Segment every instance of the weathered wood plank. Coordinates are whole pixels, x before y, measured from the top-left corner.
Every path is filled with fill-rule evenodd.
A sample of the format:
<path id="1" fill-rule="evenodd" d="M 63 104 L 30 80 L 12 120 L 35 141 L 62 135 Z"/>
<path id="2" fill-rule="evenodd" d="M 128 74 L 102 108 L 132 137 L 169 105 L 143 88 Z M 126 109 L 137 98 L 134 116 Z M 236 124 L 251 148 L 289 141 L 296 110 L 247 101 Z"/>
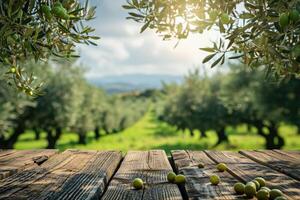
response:
<path id="1" fill-rule="evenodd" d="M 262 151 L 259 150 L 255 151 L 240 151 L 241 154 L 259 163 L 267 166 L 278 171 L 288 175 L 294 178 L 299 181 L 300 181 L 300 160 L 294 158 L 287 155 L 283 155 L 275 151 L 270 150 L 266 150 Z"/>
<path id="2" fill-rule="evenodd" d="M 300 159 L 300 151 L 290 150 L 272 150 L 274 151 L 285 156 L 294 157 L 292 158 Z"/>
<path id="3" fill-rule="evenodd" d="M 264 177 L 267 181 L 267 185 L 271 188 L 276 188 L 282 190 L 288 199 L 299 199 L 300 195 L 300 182 L 288 176 L 270 168 L 260 164 L 238 153 L 232 152 L 206 151 L 208 156 L 217 162 L 225 162 L 228 166 L 228 170 L 232 175 L 237 177 L 246 182 L 250 181 L 259 176 Z"/>
<path id="4" fill-rule="evenodd" d="M 202 200 L 211 199 L 243 199 L 243 197 L 234 194 L 233 185 L 239 181 L 227 172 L 218 172 L 216 168 L 216 163 L 212 160 L 202 151 L 187 151 L 179 150 L 177 151 L 173 151 L 171 152 L 173 160 L 174 160 L 175 166 L 178 171 L 186 176 L 187 182 L 185 185 L 185 189 L 187 193 L 188 199 L 204 199 Z M 209 178 L 211 174 L 216 174 L 220 177 L 221 181 L 220 185 L 215 186 L 210 184 Z M 198 163 L 202 163 L 206 166 L 203 168 L 198 168 Z"/>
<path id="5" fill-rule="evenodd" d="M 125 157 L 119 169 L 111 181 L 107 190 L 102 198 L 104 200 L 112 200 L 110 199 L 119 200 L 127 199 L 134 200 L 138 199 L 140 200 L 144 199 L 147 200 L 151 199 L 160 200 L 181 200 L 182 198 L 178 186 L 175 184 L 168 183 L 166 177 L 168 173 L 173 170 L 170 164 L 164 151 L 160 150 L 152 150 L 150 151 L 129 151 Z M 140 190 L 134 190 L 131 185 L 134 178 L 142 178 L 146 183 L 145 189 Z"/>
<path id="6" fill-rule="evenodd" d="M 56 150 L 17 150 L 19 151 L 13 150 L 4 150 L 6 151 L 1 151 L 0 156 L 0 180 L 9 176 L 25 169 L 32 165 L 36 165 L 41 164 L 36 162 L 37 161 L 41 161 L 40 157 L 41 158 L 44 158 L 43 161 L 47 160 L 50 157 L 54 155 L 59 152 Z"/>
<path id="7" fill-rule="evenodd" d="M 17 150 L 1 150 L 0 148 L 0 157 L 2 157 L 13 153 Z"/>
<path id="8" fill-rule="evenodd" d="M 120 152 L 110 151 L 88 151 L 68 150 L 60 154 L 52 157 L 48 161 L 37 167 L 32 167 L 1 181 L 0 182 L 0 199 L 25 199 L 32 200 L 36 199 L 43 200 L 54 200 L 65 199 L 80 200 L 99 199 L 103 192 L 108 182 L 121 160 L 122 156 Z"/>

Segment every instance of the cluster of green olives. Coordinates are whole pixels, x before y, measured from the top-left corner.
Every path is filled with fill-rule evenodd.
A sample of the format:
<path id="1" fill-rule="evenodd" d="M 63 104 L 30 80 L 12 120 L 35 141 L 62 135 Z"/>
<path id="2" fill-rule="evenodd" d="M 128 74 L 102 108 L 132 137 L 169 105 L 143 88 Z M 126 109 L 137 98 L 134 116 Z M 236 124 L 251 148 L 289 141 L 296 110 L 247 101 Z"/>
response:
<path id="1" fill-rule="evenodd" d="M 219 184 L 221 180 L 219 176 L 215 174 L 212 174 L 210 177 L 210 181 L 212 185 L 217 185 Z M 218 163 L 216 167 L 219 172 L 224 172 L 228 170 L 226 169 L 228 169 L 226 164 L 224 163 Z"/>
<path id="2" fill-rule="evenodd" d="M 168 182 L 178 184 L 184 184 L 186 181 L 186 179 L 184 175 L 180 174 L 176 175 L 174 172 L 170 172 L 167 174 L 167 178 Z M 140 178 L 135 178 L 132 183 L 133 188 L 137 190 L 143 189 L 145 185 L 145 182 Z"/>
<path id="3" fill-rule="evenodd" d="M 55 2 L 51 8 L 50 6 L 43 4 L 41 7 L 41 11 L 44 15 L 47 20 L 51 20 L 52 18 L 52 16 L 54 16 L 61 19 L 67 20 L 69 19 L 69 15 L 67 11 L 60 2 Z"/>
<path id="4" fill-rule="evenodd" d="M 279 17 L 279 23 L 281 28 L 284 29 L 288 26 L 288 25 L 297 23 L 299 21 L 300 17 L 300 16 L 299 12 L 295 9 L 287 13 L 281 13 Z"/>
<path id="5" fill-rule="evenodd" d="M 245 184 L 239 182 L 234 185 L 234 189 L 236 193 L 236 194 L 241 195 L 245 194 L 247 198 L 251 198 L 255 197 L 259 200 L 286 200 L 286 199 L 281 191 L 277 189 L 268 189 L 270 188 L 266 187 L 266 183 L 265 179 L 261 177 L 258 177 L 253 180 Z"/>
<path id="6" fill-rule="evenodd" d="M 235 183 L 233 188 L 236 194 L 240 195 L 244 195 L 248 198 L 252 198 L 255 197 L 259 200 L 287 200 L 287 199 L 279 189 L 271 189 L 266 186 L 266 182 L 264 178 L 260 177 L 256 177 L 255 179 L 251 181 L 244 184 L 240 182 Z M 180 174 L 177 175 L 173 172 L 169 172 L 167 176 L 167 180 L 171 183 L 182 184 L 186 182 L 186 179 L 184 175 Z M 134 179 L 133 184 L 132 184 L 135 189 L 141 189 L 144 187 L 144 183 L 142 179 L 138 178 Z M 212 185 L 218 185 L 221 181 L 219 176 L 215 174 L 212 174 L 209 178 Z M 228 169 L 227 165 L 223 163 L 219 163 L 216 167 L 219 172 L 224 172 Z M 203 163 L 199 163 L 197 168 L 204 168 L 204 164 Z"/>
<path id="7" fill-rule="evenodd" d="M 186 179 L 184 175 L 180 174 L 177 175 L 173 172 L 169 172 L 167 176 L 167 179 L 170 183 L 183 184 L 186 182 Z"/>

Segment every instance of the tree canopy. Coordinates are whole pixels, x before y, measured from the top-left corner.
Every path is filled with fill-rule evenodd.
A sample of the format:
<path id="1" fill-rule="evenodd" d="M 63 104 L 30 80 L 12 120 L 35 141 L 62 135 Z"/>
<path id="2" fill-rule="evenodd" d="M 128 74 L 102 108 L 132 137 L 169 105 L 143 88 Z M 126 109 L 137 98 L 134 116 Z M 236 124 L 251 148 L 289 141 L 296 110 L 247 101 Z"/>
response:
<path id="1" fill-rule="evenodd" d="M 205 31 L 213 29 L 218 31 L 221 35 L 220 40 L 214 42 L 212 47 L 202 47 L 200 49 L 211 53 L 202 61 L 205 63 L 213 59 L 212 67 L 225 62 L 226 58 L 231 59 L 235 59 L 242 58 L 243 63 L 247 65 L 251 68 L 256 68 L 263 65 L 270 74 L 280 77 L 287 77 L 300 74 L 300 25 L 299 20 L 300 2 L 297 0 L 225 0 L 137 0 L 128 0 L 124 8 L 129 10 L 129 17 L 126 17 L 142 24 L 141 33 L 148 28 L 153 29 L 166 40 L 171 38 L 186 39 L 192 33 L 200 34 Z"/>
<path id="2" fill-rule="evenodd" d="M 24 68 L 33 72 L 45 81 L 45 86 L 41 88 L 41 95 L 34 98 L 19 92 L 5 83 L 5 80 L 0 79 L 0 144 L 1 148 L 13 148 L 19 137 L 24 133 L 28 131 L 34 131 L 37 140 L 44 132 L 48 143 L 47 148 L 55 148 L 58 141 L 65 133 L 76 133 L 78 136 L 78 144 L 85 144 L 92 139 L 86 135 L 91 132 L 94 132 L 95 139 L 99 139 L 101 135 L 115 133 L 123 130 L 130 126 L 140 119 L 148 109 L 148 100 L 144 97 L 134 93 L 110 95 L 101 89 L 88 83 L 84 76 L 82 67 L 67 62 L 55 63 L 33 62 L 24 63 Z"/>
<path id="3" fill-rule="evenodd" d="M 249 127 L 255 127 L 256 133 L 264 138 L 266 142 L 266 148 L 270 149 L 275 148 L 281 148 L 284 144 L 284 138 L 279 132 L 279 128 L 282 123 L 292 125 L 299 127 L 299 115 L 300 111 L 299 100 L 300 97 L 298 93 L 300 83 L 299 79 L 292 78 L 288 81 L 279 83 L 266 80 L 263 73 L 258 70 L 254 71 L 240 70 L 235 69 L 226 74 L 218 74 L 211 77 L 203 77 L 199 76 L 198 71 L 189 74 L 185 79 L 183 84 L 178 86 L 172 85 L 165 87 L 163 91 L 164 95 L 162 109 L 157 110 L 160 116 L 159 118 L 165 121 L 181 130 L 189 130 L 192 136 L 195 130 L 199 130 L 204 137 L 207 130 L 214 130 L 218 138 L 217 145 L 223 142 L 229 142 L 225 129 L 229 126 L 235 127 L 244 123 Z"/>
<path id="4" fill-rule="evenodd" d="M 40 1 L 32 0 L 7 0 L 0 3 L 0 65 L 5 67 L 6 71 L 6 78 L 11 85 L 15 85 L 20 91 L 23 91 L 30 95 L 34 95 L 39 91 L 41 84 L 35 80 L 36 78 L 31 71 L 26 72 L 22 66 L 23 61 L 34 59 L 37 61 L 45 61 L 51 56 L 64 58 L 77 57 L 75 50 L 75 43 L 95 44 L 92 40 L 100 38 L 90 34 L 95 30 L 83 23 L 94 18 L 95 12 L 95 7 L 89 7 L 88 0 L 83 4 L 78 0 L 52 0 L 48 1 L 44 0 Z"/>

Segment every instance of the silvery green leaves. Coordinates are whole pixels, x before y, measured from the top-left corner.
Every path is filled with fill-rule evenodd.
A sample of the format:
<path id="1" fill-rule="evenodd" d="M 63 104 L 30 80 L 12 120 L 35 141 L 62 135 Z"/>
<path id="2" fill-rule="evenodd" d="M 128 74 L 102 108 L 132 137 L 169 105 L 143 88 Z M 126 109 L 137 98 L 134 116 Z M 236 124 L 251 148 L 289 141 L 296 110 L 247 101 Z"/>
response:
<path id="1" fill-rule="evenodd" d="M 126 5 L 122 7 L 128 10 L 129 14 L 128 18 L 143 24 L 140 31 L 142 32 L 149 28 L 154 29 L 164 40 L 173 38 L 180 39 L 187 39 L 191 33 L 195 34 L 199 34 L 209 30 L 215 30 L 219 32 L 225 43 L 230 43 L 229 47 L 221 49 L 200 48 L 211 53 L 202 61 L 205 63 L 210 61 L 212 67 L 223 63 L 228 59 L 239 59 L 250 68 L 256 68 L 263 65 L 272 76 L 285 78 L 291 76 L 300 76 L 300 50 L 300 4 L 298 0 L 285 1 L 285 0 L 262 1 L 248 0 L 239 0 L 235 1 L 229 0 L 224 1 L 218 0 L 213 1 L 203 0 L 128 0 Z"/>
<path id="2" fill-rule="evenodd" d="M 92 35 L 94 29 L 86 25 L 85 22 L 94 18 L 95 12 L 95 7 L 90 7 L 87 0 L 84 5 L 77 0 L 46 1 L 26 0 L 9 0 L 0 2 L 0 33 L 2 37 L 0 39 L 0 63 L 7 68 L 6 76 L 9 83 L 16 86 L 16 88 L 29 94 L 34 96 L 38 94 L 41 84 L 36 82 L 34 75 L 29 72 L 25 72 L 22 66 L 23 62 L 33 59 L 37 61 L 39 60 L 46 61 L 50 57 L 70 58 L 78 56 L 75 51 L 75 47 L 76 43 L 82 43 L 96 45 L 93 41 L 100 38 Z"/>

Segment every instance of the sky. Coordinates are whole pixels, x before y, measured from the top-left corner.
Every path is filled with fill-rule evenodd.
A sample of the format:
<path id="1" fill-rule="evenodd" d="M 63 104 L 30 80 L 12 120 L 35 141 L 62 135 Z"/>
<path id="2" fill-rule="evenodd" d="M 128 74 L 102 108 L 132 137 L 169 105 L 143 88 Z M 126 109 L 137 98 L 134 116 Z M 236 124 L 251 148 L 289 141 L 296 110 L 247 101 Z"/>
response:
<path id="1" fill-rule="evenodd" d="M 174 48 L 177 42 L 176 38 L 170 41 L 164 41 L 152 30 L 147 30 L 140 35 L 140 27 L 143 25 L 130 20 L 126 20 L 127 11 L 121 7 L 125 2 L 125 0 L 91 0 L 89 4 L 97 6 L 96 18 L 89 24 L 96 29 L 95 34 L 102 38 L 96 42 L 98 46 L 79 45 L 78 49 L 81 57 L 79 61 L 82 65 L 86 66 L 88 70 L 85 77 L 94 79 L 99 77 L 132 74 L 153 74 L 176 75 L 181 76 L 187 74 L 189 70 L 199 67 L 203 68 L 202 60 L 207 54 L 198 48 L 211 46 L 211 41 L 215 40 L 217 36 L 216 33 L 211 32 L 200 35 L 200 34 L 190 36 L 187 40 L 182 40 L 176 48 Z M 218 69 L 211 69 L 207 66 L 208 74 Z"/>

